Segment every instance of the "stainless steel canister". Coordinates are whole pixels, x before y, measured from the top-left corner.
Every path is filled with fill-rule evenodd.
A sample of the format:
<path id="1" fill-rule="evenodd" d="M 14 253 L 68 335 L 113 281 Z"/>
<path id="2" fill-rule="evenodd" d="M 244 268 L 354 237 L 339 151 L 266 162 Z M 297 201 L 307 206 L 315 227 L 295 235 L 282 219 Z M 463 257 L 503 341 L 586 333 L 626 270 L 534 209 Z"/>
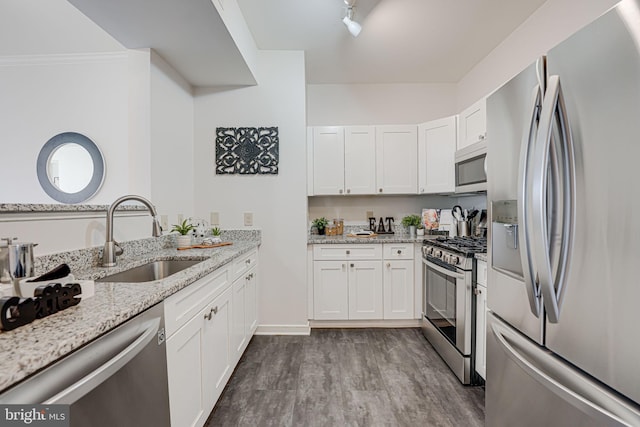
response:
<path id="1" fill-rule="evenodd" d="M 1 267 L 0 278 L 3 283 L 7 283 L 12 282 L 16 288 L 20 279 L 34 276 L 34 259 L 33 248 L 38 245 L 34 243 L 26 243 L 18 242 L 14 243 L 15 238 L 4 238 L 6 245 L 0 246 L 0 269 Z"/>

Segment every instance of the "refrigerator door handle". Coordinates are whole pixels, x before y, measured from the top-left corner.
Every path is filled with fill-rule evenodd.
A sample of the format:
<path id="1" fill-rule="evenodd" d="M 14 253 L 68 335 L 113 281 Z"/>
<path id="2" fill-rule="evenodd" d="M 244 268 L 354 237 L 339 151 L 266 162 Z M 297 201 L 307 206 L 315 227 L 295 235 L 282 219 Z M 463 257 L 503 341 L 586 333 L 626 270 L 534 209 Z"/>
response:
<path id="1" fill-rule="evenodd" d="M 530 164 L 535 140 L 538 133 L 538 124 L 542 100 L 541 87 L 539 83 L 533 90 L 528 118 L 528 125 L 525 129 L 521 145 L 518 181 L 518 197 L 517 201 L 518 219 L 517 236 L 520 243 L 520 256 L 527 295 L 531 312 L 539 318 L 542 310 L 540 295 L 540 289 L 537 283 L 532 256 L 530 231 L 532 226 L 528 207 L 529 203 L 528 199 L 530 184 L 529 184 L 531 168 Z"/>
<path id="2" fill-rule="evenodd" d="M 496 339 L 502 351 L 514 362 L 530 376 L 543 386 L 582 412 L 605 425 L 635 426 L 640 425 L 640 408 L 630 403 L 624 398 L 614 393 L 579 370 L 570 366 L 546 349 L 532 342 L 494 317 L 490 324 L 490 331 Z"/>
<path id="3" fill-rule="evenodd" d="M 548 320 L 552 323 L 558 323 L 562 301 L 565 291 L 565 284 L 574 233 L 575 215 L 575 166 L 573 142 L 559 77 L 555 75 L 549 78 L 541 113 L 539 128 L 533 155 L 531 182 L 531 223 L 533 232 L 532 245 L 535 268 Z M 554 207 L 561 211 L 561 215 L 552 215 L 551 221 L 559 221 L 560 227 L 556 227 L 557 223 L 549 224 L 548 215 L 549 190 L 553 196 L 560 195 L 557 201 L 561 206 Z M 550 238 L 559 239 L 560 249 L 554 255 L 558 259 L 552 260 Z M 553 169 L 557 176 L 550 182 L 558 188 L 549 189 L 550 166 L 559 166 Z M 554 141 L 553 124 L 557 123 L 559 141 Z M 555 163 L 551 163 L 551 151 L 555 154 Z M 559 230 L 558 237 L 549 233 Z M 554 142 L 560 142 L 553 146 Z"/>

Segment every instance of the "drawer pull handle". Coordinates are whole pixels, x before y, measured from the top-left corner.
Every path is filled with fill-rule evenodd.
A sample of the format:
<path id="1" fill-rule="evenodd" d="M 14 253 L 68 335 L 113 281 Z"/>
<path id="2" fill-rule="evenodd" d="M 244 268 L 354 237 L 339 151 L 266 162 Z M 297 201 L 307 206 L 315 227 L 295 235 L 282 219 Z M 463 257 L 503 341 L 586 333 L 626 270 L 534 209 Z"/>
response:
<path id="1" fill-rule="evenodd" d="M 350 250 L 346 250 L 346 254 L 349 255 L 350 254 Z"/>
<path id="2" fill-rule="evenodd" d="M 249 260 L 248 258 L 245 262 L 246 264 L 250 264 L 251 262 L 250 258 Z"/>
<path id="3" fill-rule="evenodd" d="M 214 315 L 218 313 L 218 306 L 216 306 L 212 308 L 211 311 Z"/>
<path id="4" fill-rule="evenodd" d="M 351 263 L 350 266 L 352 269 L 354 267 L 354 263 Z"/>
<path id="5" fill-rule="evenodd" d="M 402 250 L 397 250 L 397 254 L 400 255 L 402 254 Z"/>
<path id="6" fill-rule="evenodd" d="M 387 263 L 386 267 L 387 266 L 389 269 L 391 267 L 391 263 Z"/>

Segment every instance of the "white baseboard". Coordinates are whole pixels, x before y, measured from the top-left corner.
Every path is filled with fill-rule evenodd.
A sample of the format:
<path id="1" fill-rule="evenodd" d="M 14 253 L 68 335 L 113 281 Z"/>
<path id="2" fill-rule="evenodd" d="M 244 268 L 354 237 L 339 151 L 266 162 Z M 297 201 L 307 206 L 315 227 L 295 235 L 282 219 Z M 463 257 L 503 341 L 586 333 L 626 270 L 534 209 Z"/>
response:
<path id="1" fill-rule="evenodd" d="M 309 324 L 311 328 L 398 328 L 421 327 L 421 320 L 417 319 L 407 319 L 405 320 L 337 320 L 333 321 L 329 320 L 310 320 Z"/>
<path id="2" fill-rule="evenodd" d="M 310 335 L 310 327 L 308 323 L 304 325 L 258 325 L 256 330 L 255 335 Z"/>

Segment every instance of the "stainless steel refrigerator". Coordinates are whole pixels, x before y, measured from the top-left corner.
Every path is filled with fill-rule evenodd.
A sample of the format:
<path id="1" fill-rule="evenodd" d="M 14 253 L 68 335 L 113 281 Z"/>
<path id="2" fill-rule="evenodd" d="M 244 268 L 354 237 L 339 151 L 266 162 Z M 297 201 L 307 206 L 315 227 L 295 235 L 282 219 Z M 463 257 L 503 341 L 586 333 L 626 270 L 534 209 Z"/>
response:
<path id="1" fill-rule="evenodd" d="M 626 0 L 551 50 L 487 98 L 488 180 L 488 203 L 490 211 L 487 337 L 486 426 L 640 426 L 640 178 L 640 1 Z"/>

